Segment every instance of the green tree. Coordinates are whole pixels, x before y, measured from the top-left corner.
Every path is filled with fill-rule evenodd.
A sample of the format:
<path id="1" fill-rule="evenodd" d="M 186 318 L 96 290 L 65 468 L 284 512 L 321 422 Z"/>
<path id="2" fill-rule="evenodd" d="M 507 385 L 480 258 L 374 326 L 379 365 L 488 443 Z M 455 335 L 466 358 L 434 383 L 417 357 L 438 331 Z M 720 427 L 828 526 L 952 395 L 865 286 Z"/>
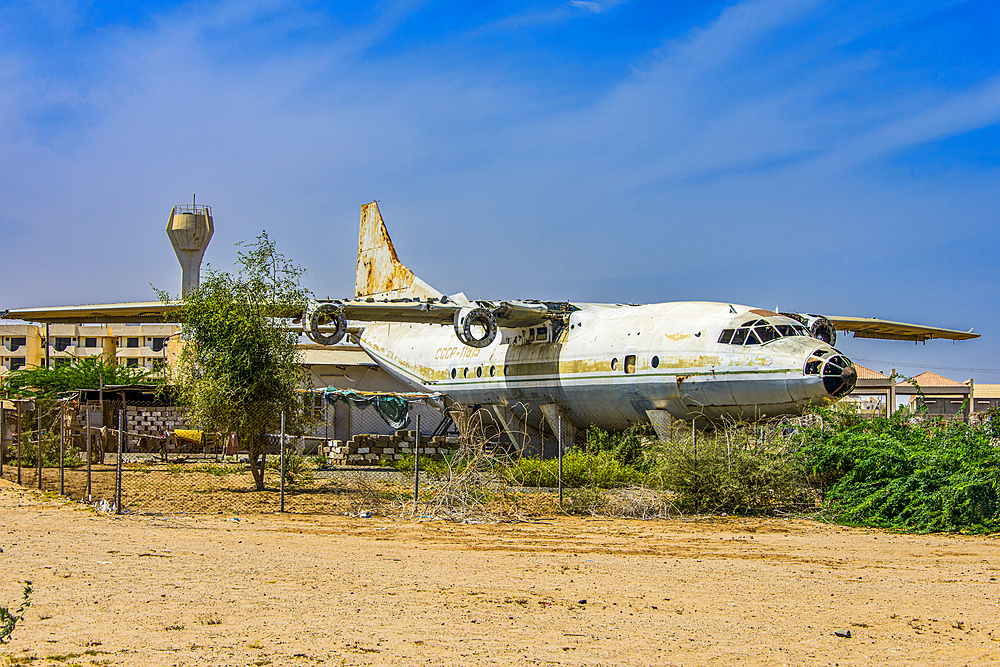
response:
<path id="1" fill-rule="evenodd" d="M 298 363 L 297 334 L 289 329 L 281 318 L 302 314 L 310 295 L 298 282 L 304 271 L 275 250 L 275 244 L 263 231 L 255 240 L 238 243 L 238 274 L 215 271 L 208 267 L 198 289 L 182 298 L 175 319 L 181 326 L 182 350 L 171 372 L 181 402 L 190 409 L 190 423 L 204 430 L 236 435 L 249 452 L 250 466 L 257 490 L 263 490 L 267 447 L 265 433 L 278 431 L 281 412 L 286 414 L 286 431 L 299 432 L 307 425 L 308 414 L 296 391 L 309 377 Z M 161 291 L 159 296 L 165 300 L 169 297 Z"/>
<path id="2" fill-rule="evenodd" d="M 31 367 L 18 369 L 3 376 L 3 391 L 6 396 L 24 398 L 57 398 L 60 393 L 82 389 L 98 389 L 103 378 L 103 385 L 130 384 L 160 384 L 163 380 L 144 367 L 132 367 L 112 364 L 100 357 L 76 357 L 68 364 L 62 364 L 49 367 Z"/>

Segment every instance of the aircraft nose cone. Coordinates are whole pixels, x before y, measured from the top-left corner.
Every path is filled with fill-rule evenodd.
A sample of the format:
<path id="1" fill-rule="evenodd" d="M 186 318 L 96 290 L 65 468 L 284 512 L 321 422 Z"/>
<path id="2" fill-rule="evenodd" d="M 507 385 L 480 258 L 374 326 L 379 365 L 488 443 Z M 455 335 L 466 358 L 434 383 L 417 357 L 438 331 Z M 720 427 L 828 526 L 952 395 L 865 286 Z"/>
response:
<path id="1" fill-rule="evenodd" d="M 841 356 L 837 356 L 828 360 L 822 371 L 824 387 L 831 396 L 839 398 L 848 394 L 855 388 L 857 380 L 857 372 L 849 360 Z"/>

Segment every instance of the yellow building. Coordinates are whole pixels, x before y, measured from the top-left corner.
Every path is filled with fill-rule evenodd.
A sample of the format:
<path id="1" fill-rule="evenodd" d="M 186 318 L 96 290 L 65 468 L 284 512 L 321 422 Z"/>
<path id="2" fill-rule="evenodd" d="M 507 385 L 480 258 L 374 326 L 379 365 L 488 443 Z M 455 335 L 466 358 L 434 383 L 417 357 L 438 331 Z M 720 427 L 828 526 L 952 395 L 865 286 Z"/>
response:
<path id="1" fill-rule="evenodd" d="M 42 337 L 37 326 L 29 324 L 5 324 L 0 326 L 0 364 L 0 374 L 23 367 L 41 365 L 44 360 Z"/>
<path id="2" fill-rule="evenodd" d="M 115 325 L 114 329 L 116 349 L 115 355 L 118 364 L 129 366 L 140 366 L 150 369 L 158 368 L 164 365 L 167 359 L 167 345 L 169 338 L 179 331 L 179 326 L 171 324 L 141 324 L 139 325 Z"/>
<path id="3" fill-rule="evenodd" d="M 129 366 L 140 366 L 150 369 L 158 368 L 167 361 L 167 341 L 179 331 L 179 326 L 172 324 L 116 325 L 93 325 L 51 324 L 48 329 L 49 341 L 45 340 L 45 327 L 31 324 L 0 324 L 0 374 L 23 367 L 51 365 L 69 363 L 73 358 L 99 356 L 111 362 Z"/>

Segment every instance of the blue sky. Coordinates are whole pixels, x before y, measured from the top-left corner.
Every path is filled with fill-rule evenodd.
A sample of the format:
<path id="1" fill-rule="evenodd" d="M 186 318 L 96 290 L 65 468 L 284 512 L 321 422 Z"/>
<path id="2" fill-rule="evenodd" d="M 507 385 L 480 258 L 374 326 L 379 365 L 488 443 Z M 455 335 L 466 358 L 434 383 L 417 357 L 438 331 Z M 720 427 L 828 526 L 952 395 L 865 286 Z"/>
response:
<path id="1" fill-rule="evenodd" d="M 1000 336 L 997 252 L 1000 248 L 1000 4 L 993 2 L 840 2 L 769 0 L 734 2 L 571 1 L 326 3 L 318 2 L 82 2 L 39 0 L 0 8 L 0 239 L 4 260 L 1 307 L 152 299 L 151 284 L 177 290 L 180 271 L 163 231 L 171 206 L 191 199 L 212 205 L 217 229 L 205 260 L 221 270 L 232 267 L 233 243 L 266 229 L 284 253 L 308 269 L 307 282 L 318 296 L 347 296 L 352 291 L 359 207 L 377 198 L 403 262 L 441 291 L 472 296 L 617 301 L 717 300 L 808 312 L 877 317 L 979 331 L 984 337 L 964 344 L 841 340 L 840 348 L 866 366 L 914 373 L 926 367 L 953 378 L 1000 383 Z"/>

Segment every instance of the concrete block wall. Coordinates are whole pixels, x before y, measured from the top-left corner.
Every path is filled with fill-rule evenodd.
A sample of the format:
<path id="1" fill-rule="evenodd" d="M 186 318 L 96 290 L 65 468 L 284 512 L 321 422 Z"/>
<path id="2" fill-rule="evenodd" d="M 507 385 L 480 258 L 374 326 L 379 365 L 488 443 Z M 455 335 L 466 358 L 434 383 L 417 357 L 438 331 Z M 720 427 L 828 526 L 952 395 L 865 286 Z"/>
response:
<path id="1" fill-rule="evenodd" d="M 203 450 L 200 444 L 182 440 L 178 441 L 173 436 L 174 429 L 188 429 L 188 424 L 182 408 L 174 406 L 136 406 L 126 405 L 126 430 L 129 435 L 129 452 L 138 449 L 159 449 L 159 441 L 142 442 L 141 436 L 153 436 L 157 438 L 167 438 L 167 453 L 199 453 Z"/>
<path id="2" fill-rule="evenodd" d="M 414 430 L 399 430 L 393 435 L 371 435 L 359 434 L 349 441 L 332 440 L 320 446 L 320 453 L 333 465 L 353 465 L 364 466 L 377 465 L 380 460 L 395 461 L 414 453 L 416 433 Z M 456 437 L 432 436 L 421 435 L 419 452 L 421 457 L 440 460 L 457 448 L 460 440 Z"/>

